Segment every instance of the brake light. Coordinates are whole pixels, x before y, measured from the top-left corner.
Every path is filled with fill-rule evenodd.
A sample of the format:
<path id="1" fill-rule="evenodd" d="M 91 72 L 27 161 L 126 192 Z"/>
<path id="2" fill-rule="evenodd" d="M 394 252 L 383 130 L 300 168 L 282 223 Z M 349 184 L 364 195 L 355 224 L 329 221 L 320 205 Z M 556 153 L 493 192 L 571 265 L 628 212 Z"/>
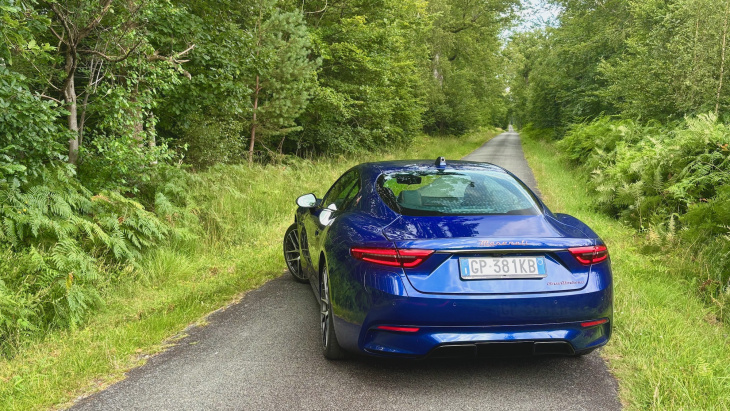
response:
<path id="1" fill-rule="evenodd" d="M 353 247 L 350 251 L 352 256 L 357 259 L 382 265 L 403 267 L 408 268 L 416 267 L 428 258 L 433 252 L 433 250 L 407 249 L 400 250 L 396 249 L 370 248 L 357 248 Z"/>
<path id="2" fill-rule="evenodd" d="M 606 245 L 599 245 L 597 246 L 592 246 L 569 248 L 570 253 L 582 264 L 586 265 L 598 263 L 603 261 L 608 258 L 608 251 Z"/>

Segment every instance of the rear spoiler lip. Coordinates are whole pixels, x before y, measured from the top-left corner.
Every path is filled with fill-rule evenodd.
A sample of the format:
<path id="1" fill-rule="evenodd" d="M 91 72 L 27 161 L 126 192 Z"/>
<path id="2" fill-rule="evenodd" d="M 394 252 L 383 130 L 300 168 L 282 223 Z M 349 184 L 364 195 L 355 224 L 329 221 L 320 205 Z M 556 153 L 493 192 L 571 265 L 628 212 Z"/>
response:
<path id="1" fill-rule="evenodd" d="M 434 253 L 442 254 L 446 253 L 451 254 L 461 254 L 484 253 L 496 254 L 515 253 L 523 253 L 528 252 L 532 253 L 536 252 L 541 253 L 568 251 L 568 247 L 560 247 L 556 248 L 487 248 L 465 249 L 456 249 L 452 250 L 446 249 L 435 250 Z"/>

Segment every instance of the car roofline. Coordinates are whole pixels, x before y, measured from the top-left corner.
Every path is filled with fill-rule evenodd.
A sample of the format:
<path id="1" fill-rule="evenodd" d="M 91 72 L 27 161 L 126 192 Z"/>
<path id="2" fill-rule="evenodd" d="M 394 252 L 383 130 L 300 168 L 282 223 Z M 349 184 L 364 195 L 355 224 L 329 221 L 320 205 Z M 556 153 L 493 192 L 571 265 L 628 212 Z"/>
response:
<path id="1" fill-rule="evenodd" d="M 359 166 L 366 168 L 371 168 L 382 173 L 401 170 L 428 169 L 440 169 L 434 165 L 433 160 L 416 159 L 412 160 L 397 160 L 374 162 L 361 163 Z M 509 171 L 495 164 L 486 162 L 481 162 L 458 160 L 446 160 L 446 169 L 465 170 L 486 170 L 506 173 L 510 175 Z"/>

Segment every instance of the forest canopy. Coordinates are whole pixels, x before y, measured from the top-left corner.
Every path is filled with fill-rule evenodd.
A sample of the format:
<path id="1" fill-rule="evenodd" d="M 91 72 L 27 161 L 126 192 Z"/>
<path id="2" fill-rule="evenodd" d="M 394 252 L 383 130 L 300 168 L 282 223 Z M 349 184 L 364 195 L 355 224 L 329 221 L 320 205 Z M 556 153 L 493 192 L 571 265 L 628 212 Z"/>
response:
<path id="1" fill-rule="evenodd" d="M 511 117 L 516 124 L 532 124 L 538 128 L 555 128 L 560 136 L 571 124 L 594 119 L 603 115 L 664 123 L 681 120 L 685 117 L 712 112 L 722 118 L 730 106 L 730 89 L 727 76 L 730 68 L 729 33 L 730 2 L 713 0 L 673 0 L 665 1 L 619 0 L 596 1 L 588 0 L 554 0 L 561 8 L 558 25 L 518 33 L 512 36 L 506 47 L 511 104 Z"/>
<path id="2" fill-rule="evenodd" d="M 95 174 L 94 180 L 109 179 L 112 187 L 127 169 L 139 170 L 149 163 L 183 157 L 183 162 L 198 166 L 257 159 L 265 162 L 274 153 L 345 153 L 405 142 L 422 129 L 440 133 L 461 133 L 473 128 L 501 124 L 506 111 L 505 82 L 498 74 L 502 65 L 499 33 L 509 24 L 518 4 L 512 0 L 404 0 L 311 1 L 297 2 L 271 0 L 231 1 L 88 1 L 1 0 L 0 85 L 6 110 L 3 137 L 40 126 L 46 130 L 40 137 L 54 148 L 41 158 L 24 150 L 24 160 L 46 162 L 63 157 L 78 167 L 80 176 Z M 16 117 L 27 111 L 21 101 L 46 115 Z"/>

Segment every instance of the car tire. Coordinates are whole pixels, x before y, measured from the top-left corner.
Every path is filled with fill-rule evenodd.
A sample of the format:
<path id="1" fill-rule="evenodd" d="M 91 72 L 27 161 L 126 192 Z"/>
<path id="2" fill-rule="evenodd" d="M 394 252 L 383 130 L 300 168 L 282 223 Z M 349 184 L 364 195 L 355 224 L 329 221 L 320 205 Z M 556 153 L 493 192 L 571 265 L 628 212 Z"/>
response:
<path id="1" fill-rule="evenodd" d="M 320 290 L 320 318 L 321 328 L 322 350 L 324 357 L 330 360 L 341 360 L 346 358 L 346 352 L 340 346 L 337 339 L 334 327 L 334 315 L 332 311 L 332 306 L 330 296 L 328 270 L 325 263 L 321 273 Z"/>
<path id="2" fill-rule="evenodd" d="M 290 226 L 286 231 L 283 242 L 283 252 L 285 261 L 288 269 L 295 281 L 302 283 L 308 283 L 308 278 L 303 268 L 301 248 L 299 242 L 299 235 L 296 223 Z"/>

